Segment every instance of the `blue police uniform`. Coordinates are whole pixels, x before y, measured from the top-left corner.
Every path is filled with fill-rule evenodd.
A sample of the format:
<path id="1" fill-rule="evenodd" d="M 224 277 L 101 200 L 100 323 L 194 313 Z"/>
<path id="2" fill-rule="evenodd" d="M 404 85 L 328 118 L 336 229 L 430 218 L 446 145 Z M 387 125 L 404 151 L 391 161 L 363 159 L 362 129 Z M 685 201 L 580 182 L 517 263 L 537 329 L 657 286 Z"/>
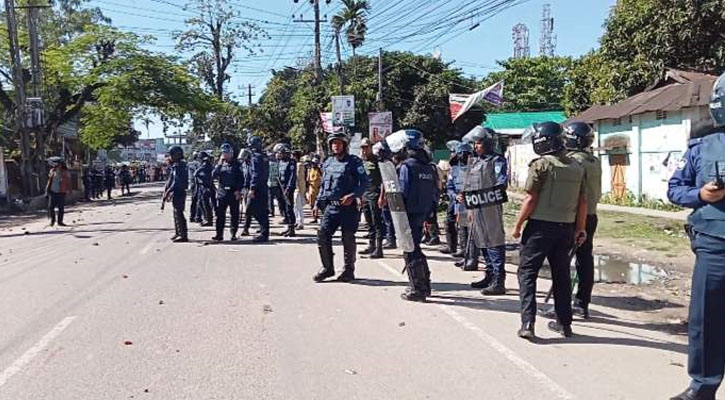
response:
<path id="1" fill-rule="evenodd" d="M 469 168 L 468 164 L 459 158 L 457 165 L 452 166 L 447 183 L 447 189 L 453 208 L 453 217 L 454 224 L 458 221 L 463 205 L 458 203 L 457 198 L 458 195 L 463 193 L 465 177 Z M 457 257 L 462 257 L 464 254 L 468 239 L 468 226 L 457 226 L 457 243 L 460 248 L 461 249 L 453 254 Z"/>
<path id="2" fill-rule="evenodd" d="M 294 193 L 296 188 L 297 174 L 296 162 L 285 155 L 285 159 L 283 159 L 278 162 L 279 168 L 279 180 L 284 206 L 284 218 L 289 227 L 294 227 L 296 223 L 296 219 L 294 211 Z"/>
<path id="3" fill-rule="evenodd" d="M 203 222 L 202 226 L 210 226 L 213 218 L 212 203 L 212 198 L 214 194 L 213 179 L 212 175 L 214 167 L 212 166 L 210 162 L 205 162 L 194 172 L 194 177 L 196 184 L 198 202 L 197 213 L 197 220 Z"/>
<path id="4" fill-rule="evenodd" d="M 250 166 L 249 177 L 249 190 L 252 197 L 249 203 L 249 208 L 254 218 L 260 225 L 260 235 L 255 238 L 255 241 L 266 241 L 269 237 L 269 190 L 268 185 L 270 161 L 267 155 L 261 151 L 257 150 L 253 150 Z"/>
<path id="5" fill-rule="evenodd" d="M 171 196 L 176 235 L 174 236 L 187 239 L 187 223 L 184 214 L 186 196 L 186 192 L 189 182 L 187 163 L 183 159 L 176 162 L 170 167 L 169 177 L 165 187 L 165 193 Z"/>
<path id="6" fill-rule="evenodd" d="M 334 263 L 332 249 L 332 235 L 341 227 L 344 251 L 344 274 L 353 278 L 356 258 L 356 247 L 355 236 L 359 223 L 359 214 L 356 200 L 345 206 L 340 201 L 345 195 L 351 195 L 356 199 L 360 199 L 370 184 L 362 160 L 356 156 L 347 154 L 339 159 L 335 156 L 331 156 L 324 162 L 321 192 L 317 199 L 315 207 L 319 210 L 324 210 L 318 233 L 318 245 L 323 271 L 328 274 L 334 272 Z"/>
<path id="7" fill-rule="evenodd" d="M 410 285 L 403 297 L 407 299 L 411 296 L 423 297 L 430 295 L 430 273 L 425 256 L 420 247 L 424 223 L 429 216 L 431 212 L 435 212 L 438 192 L 434 174 L 438 174 L 430 163 L 428 155 L 423 149 L 410 150 L 410 156 L 400 166 L 398 173 L 401 190 L 411 230 L 414 247 L 413 252 L 404 254 Z"/>
<path id="8" fill-rule="evenodd" d="M 688 370 L 691 380 L 690 388 L 703 398 L 714 399 L 716 392 L 722 381 L 725 368 L 725 199 L 713 204 L 706 203 L 700 199 L 699 192 L 702 187 L 716 178 L 716 164 L 721 171 L 725 165 L 725 133 L 720 132 L 689 141 L 689 147 L 678 169 L 669 181 L 668 197 L 674 204 L 694 209 L 689 218 L 689 233 L 696 260 L 694 269 L 689 317 L 689 349 Z M 725 175 L 725 170 L 719 173 Z"/>
<path id="9" fill-rule="evenodd" d="M 217 190 L 217 206 L 216 233 L 215 240 L 222 240 L 223 236 L 223 232 L 226 222 L 226 209 L 229 208 L 231 216 L 231 221 L 230 228 L 232 239 L 235 239 L 238 230 L 240 214 L 240 203 L 234 194 L 240 192 L 243 185 L 243 177 L 240 165 L 236 159 L 232 159 L 229 163 L 225 161 L 221 164 L 217 165 L 212 173 L 213 178 L 217 179 L 219 183 Z"/>

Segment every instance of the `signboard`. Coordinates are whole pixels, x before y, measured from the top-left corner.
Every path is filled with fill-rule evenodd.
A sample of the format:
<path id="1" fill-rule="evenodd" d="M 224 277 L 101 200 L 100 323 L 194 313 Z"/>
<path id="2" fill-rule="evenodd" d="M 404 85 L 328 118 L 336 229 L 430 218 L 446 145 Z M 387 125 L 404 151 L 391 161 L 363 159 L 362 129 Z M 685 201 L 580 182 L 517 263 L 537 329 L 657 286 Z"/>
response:
<path id="1" fill-rule="evenodd" d="M 355 132 L 352 136 L 350 142 L 349 149 L 349 153 L 356 156 L 360 157 L 361 155 L 361 146 L 360 146 L 362 139 L 362 133 L 360 132 Z"/>
<path id="2" fill-rule="evenodd" d="M 35 128 L 42 127 L 44 123 L 44 106 L 42 98 L 30 97 L 26 99 L 26 126 L 29 128 Z"/>
<path id="3" fill-rule="evenodd" d="M 0 146 L 0 198 L 8 198 L 8 180 L 7 171 L 4 159 L 4 148 Z"/>
<path id="4" fill-rule="evenodd" d="M 392 112 L 386 111 L 388 112 L 372 112 L 368 114 L 369 118 L 369 138 L 374 143 L 379 142 L 392 133 L 393 123 Z"/>
<path id="5" fill-rule="evenodd" d="M 333 113 L 331 112 L 322 112 L 324 113 L 320 113 L 320 117 L 322 125 L 323 130 L 324 132 L 329 134 L 330 133 L 341 131 L 341 127 L 334 127 L 332 121 L 332 117 Z"/>
<path id="6" fill-rule="evenodd" d="M 333 126 L 345 126 L 350 128 L 355 126 L 355 117 L 354 96 L 350 95 L 343 96 L 332 96 L 332 110 L 333 118 L 332 120 Z"/>

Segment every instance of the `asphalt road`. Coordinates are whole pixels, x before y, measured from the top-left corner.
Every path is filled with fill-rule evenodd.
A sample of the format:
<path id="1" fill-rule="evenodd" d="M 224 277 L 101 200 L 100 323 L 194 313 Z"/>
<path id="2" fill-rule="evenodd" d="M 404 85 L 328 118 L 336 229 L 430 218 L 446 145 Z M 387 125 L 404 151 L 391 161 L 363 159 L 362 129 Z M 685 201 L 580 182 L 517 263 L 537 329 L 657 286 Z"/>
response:
<path id="1" fill-rule="evenodd" d="M 312 223 L 295 239 L 276 238 L 268 245 L 253 245 L 246 239 L 236 243 L 210 244 L 211 230 L 191 224 L 191 243 L 175 244 L 168 241 L 174 230 L 170 210 L 159 212 L 159 187 L 144 187 L 131 197 L 72 208 L 66 218 L 71 228 L 49 228 L 43 220 L 0 230 L 0 399 L 368 399 L 665 399 L 686 387 L 686 339 L 659 332 L 659 327 L 640 323 L 624 310 L 594 306 L 592 321 L 574 321 L 575 338 L 561 339 L 547 330 L 544 318 L 537 321 L 538 342 L 532 343 L 516 338 L 519 321 L 515 266 L 508 266 L 508 297 L 484 298 L 467 284 L 481 274 L 456 270 L 445 256 L 429 250 L 434 293 L 427 304 L 403 302 L 398 296 L 405 286 L 400 252 L 388 252 L 384 261 L 358 260 L 355 284 L 330 283 L 314 284 L 311 278 L 319 266 Z M 541 278 L 539 288 L 542 298 L 550 283 Z M 336 258 L 340 267 L 343 250 L 338 247 Z"/>

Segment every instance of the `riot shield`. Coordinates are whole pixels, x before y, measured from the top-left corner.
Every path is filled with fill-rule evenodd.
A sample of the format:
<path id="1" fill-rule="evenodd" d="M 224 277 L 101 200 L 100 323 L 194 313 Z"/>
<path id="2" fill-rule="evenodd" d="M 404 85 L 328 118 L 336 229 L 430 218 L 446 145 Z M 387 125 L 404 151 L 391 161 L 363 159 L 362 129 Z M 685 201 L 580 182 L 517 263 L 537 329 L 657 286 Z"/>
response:
<path id="1" fill-rule="evenodd" d="M 398 246 L 405 252 L 413 252 L 414 246 L 412 235 L 412 231 L 410 227 L 400 186 L 396 169 L 393 163 L 389 161 L 381 161 L 379 164 L 381 174 L 387 203 L 390 208 Z"/>
<path id="2" fill-rule="evenodd" d="M 464 195 L 465 207 L 472 218 L 470 233 L 473 237 L 473 241 L 478 248 L 490 248 L 505 245 L 505 236 L 503 214 L 503 204 L 508 201 L 505 187 L 501 185 L 497 186 L 496 181 L 493 158 L 488 159 L 476 158 L 470 168 L 464 189 Z"/>

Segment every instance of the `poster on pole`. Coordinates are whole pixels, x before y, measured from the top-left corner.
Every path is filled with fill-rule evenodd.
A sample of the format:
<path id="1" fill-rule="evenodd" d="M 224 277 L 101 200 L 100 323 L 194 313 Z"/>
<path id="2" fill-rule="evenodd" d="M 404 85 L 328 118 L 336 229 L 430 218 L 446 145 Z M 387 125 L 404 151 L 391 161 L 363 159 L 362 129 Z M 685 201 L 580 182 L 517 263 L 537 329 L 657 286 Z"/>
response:
<path id="1" fill-rule="evenodd" d="M 342 128 L 333 126 L 332 118 L 333 112 L 321 112 L 320 117 L 323 131 L 328 134 L 331 133 L 338 132 L 342 131 Z"/>
<path id="2" fill-rule="evenodd" d="M 355 117 L 354 96 L 350 95 L 343 96 L 333 96 L 332 99 L 333 126 L 344 126 L 350 128 L 355 127 Z"/>
<path id="3" fill-rule="evenodd" d="M 387 111 L 385 112 L 369 112 L 369 137 L 372 142 L 376 143 L 382 140 L 387 136 L 392 133 L 393 123 L 392 112 Z"/>

